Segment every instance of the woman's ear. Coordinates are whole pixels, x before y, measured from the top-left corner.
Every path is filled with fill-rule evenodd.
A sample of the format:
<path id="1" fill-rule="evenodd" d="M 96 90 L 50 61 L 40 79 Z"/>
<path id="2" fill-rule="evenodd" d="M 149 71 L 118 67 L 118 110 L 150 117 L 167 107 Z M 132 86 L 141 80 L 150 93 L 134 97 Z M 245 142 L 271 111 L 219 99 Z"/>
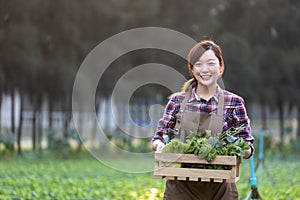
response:
<path id="1" fill-rule="evenodd" d="M 223 74 L 224 72 L 224 66 L 220 65 L 220 76 L 219 74 L 220 78 Z"/>
<path id="2" fill-rule="evenodd" d="M 223 70 L 220 70 L 220 78 L 223 74 Z"/>

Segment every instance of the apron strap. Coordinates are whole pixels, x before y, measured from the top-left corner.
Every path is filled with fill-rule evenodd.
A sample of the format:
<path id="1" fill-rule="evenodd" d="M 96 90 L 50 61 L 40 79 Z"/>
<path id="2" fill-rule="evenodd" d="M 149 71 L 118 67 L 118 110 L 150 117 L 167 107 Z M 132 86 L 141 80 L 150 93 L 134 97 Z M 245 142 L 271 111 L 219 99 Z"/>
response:
<path id="1" fill-rule="evenodd" d="M 189 86 L 189 87 L 187 91 L 186 96 L 183 100 L 180 107 L 179 112 L 177 115 L 177 118 L 174 130 L 174 134 L 177 135 L 178 135 L 181 127 L 181 121 L 183 117 L 184 112 L 187 102 L 191 95 L 192 90 L 192 86 Z"/>
<path id="2" fill-rule="evenodd" d="M 220 88 L 219 87 L 220 91 L 218 103 L 217 115 L 218 115 L 223 117 L 223 113 L 224 109 L 223 111 L 224 107 L 224 91 Z"/>

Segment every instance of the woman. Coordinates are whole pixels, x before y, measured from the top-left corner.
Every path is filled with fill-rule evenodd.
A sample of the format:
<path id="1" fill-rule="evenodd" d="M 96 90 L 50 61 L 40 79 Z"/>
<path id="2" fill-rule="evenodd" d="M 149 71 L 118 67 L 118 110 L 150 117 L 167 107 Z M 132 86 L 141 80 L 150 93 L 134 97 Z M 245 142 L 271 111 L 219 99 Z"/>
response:
<path id="1" fill-rule="evenodd" d="M 245 128 L 236 136 L 242 138 L 249 143 L 250 149 L 245 151 L 243 157 L 247 159 L 252 155 L 254 150 L 253 143 L 253 138 L 250 134 L 250 121 L 247 115 L 243 99 L 239 96 L 228 91 L 222 89 L 218 86 L 217 81 L 222 75 L 224 71 L 224 63 L 221 48 L 211 40 L 204 40 L 195 45 L 188 54 L 188 68 L 192 78 L 184 84 L 182 91 L 172 95 L 166 107 L 162 118 L 158 124 L 156 133 L 152 140 L 152 146 L 155 151 L 160 151 L 165 147 L 166 141 L 175 137 L 184 141 L 189 131 L 198 129 L 203 130 L 211 130 L 213 134 L 219 133 L 233 127 L 238 127 L 244 124 Z M 205 199 L 203 200 L 215 199 L 217 200 L 222 199 L 227 200 L 234 199 L 238 199 L 238 193 L 235 183 L 215 183 L 186 181 L 168 180 L 166 183 L 166 189 L 164 195 L 164 199 L 170 200 Z"/>

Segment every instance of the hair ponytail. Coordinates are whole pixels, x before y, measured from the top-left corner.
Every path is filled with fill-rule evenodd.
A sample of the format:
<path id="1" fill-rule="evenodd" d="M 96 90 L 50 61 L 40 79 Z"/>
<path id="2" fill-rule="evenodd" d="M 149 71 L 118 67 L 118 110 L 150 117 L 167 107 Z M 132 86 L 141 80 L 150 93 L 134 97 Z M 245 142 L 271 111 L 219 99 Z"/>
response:
<path id="1" fill-rule="evenodd" d="M 181 91 L 182 92 L 188 92 L 189 88 L 191 87 L 193 87 L 191 88 L 196 87 L 197 82 L 195 78 L 194 77 L 190 79 L 184 83 L 182 88 Z"/>

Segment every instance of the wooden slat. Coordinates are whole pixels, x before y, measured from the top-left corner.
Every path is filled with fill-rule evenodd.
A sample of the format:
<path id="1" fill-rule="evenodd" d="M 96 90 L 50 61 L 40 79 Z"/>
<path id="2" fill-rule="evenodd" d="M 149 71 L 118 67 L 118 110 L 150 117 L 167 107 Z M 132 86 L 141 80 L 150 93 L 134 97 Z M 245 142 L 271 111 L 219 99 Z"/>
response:
<path id="1" fill-rule="evenodd" d="M 219 182 L 219 183 L 223 182 L 223 179 L 214 179 L 213 182 Z"/>
<path id="2" fill-rule="evenodd" d="M 207 178 L 226 179 L 235 179 L 235 176 L 231 176 L 233 175 L 232 171 L 226 170 L 218 170 L 204 169 L 184 168 L 160 167 L 162 168 L 158 167 L 159 168 L 155 168 L 154 173 L 154 175 L 166 176 L 164 175 L 168 174 L 177 177 L 190 177 L 197 178 L 195 177 L 202 178 Z"/>
<path id="3" fill-rule="evenodd" d="M 234 166 L 236 170 L 236 176 L 239 177 L 240 175 L 240 171 L 239 167 L 240 163 L 236 163 L 238 164 L 235 166 Z"/>
<path id="4" fill-rule="evenodd" d="M 166 179 L 169 180 L 175 180 L 175 177 L 173 176 L 166 176 Z"/>
<path id="5" fill-rule="evenodd" d="M 182 180 L 186 181 L 188 177 L 182 176 L 184 177 L 179 176 L 178 178 L 177 176 L 177 180 Z"/>
<path id="6" fill-rule="evenodd" d="M 204 182 L 210 182 L 212 180 L 209 178 L 201 178 L 201 181 Z"/>
<path id="7" fill-rule="evenodd" d="M 166 177 L 167 180 L 176 180 L 174 179 L 178 180 L 191 181 L 196 181 L 209 182 L 213 181 L 211 182 L 221 183 L 227 180 L 225 179 L 216 179 L 204 178 L 200 179 L 202 178 L 185 177 Z M 166 176 L 155 176 L 155 178 L 163 178 Z M 240 179 L 238 178 L 236 178 L 235 181 L 237 181 Z M 234 182 L 234 181 L 230 181 L 233 182 Z"/>
<path id="8" fill-rule="evenodd" d="M 155 157 L 154 178 L 165 178 L 168 180 L 184 180 L 188 181 L 217 182 L 224 182 L 222 181 L 231 182 L 235 182 L 239 180 L 239 165 L 235 156 L 217 156 L 213 162 L 209 163 L 204 159 L 200 159 L 198 156 L 190 154 L 182 154 L 160 153 L 155 153 Z M 209 164 L 226 165 L 231 165 L 233 169 L 229 170 L 218 170 L 210 169 L 188 168 L 180 168 L 180 163 L 185 163 L 204 164 L 211 165 Z M 177 162 L 178 164 L 173 165 Z"/>
<path id="9" fill-rule="evenodd" d="M 189 181 L 199 181 L 199 178 L 197 177 L 188 177 L 189 179 Z"/>
<path id="10" fill-rule="evenodd" d="M 165 178 L 165 176 L 159 175 L 154 175 L 154 178 L 161 179 Z"/>
<path id="11" fill-rule="evenodd" d="M 201 159 L 197 156 L 192 154 L 184 154 L 164 153 L 155 153 L 155 160 L 158 161 L 165 162 L 184 163 L 206 164 L 210 164 L 229 165 L 236 165 L 237 161 L 235 156 L 216 156 L 216 158 L 211 162 L 210 163 L 205 160 L 206 159 Z"/>

